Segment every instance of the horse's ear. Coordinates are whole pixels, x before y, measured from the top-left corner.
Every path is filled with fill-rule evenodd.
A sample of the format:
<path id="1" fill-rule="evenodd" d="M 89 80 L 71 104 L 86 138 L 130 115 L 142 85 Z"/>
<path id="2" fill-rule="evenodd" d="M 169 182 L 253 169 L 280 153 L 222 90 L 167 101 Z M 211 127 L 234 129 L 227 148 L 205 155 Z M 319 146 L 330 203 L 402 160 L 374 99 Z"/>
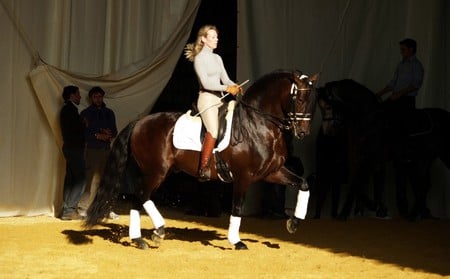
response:
<path id="1" fill-rule="evenodd" d="M 320 73 L 317 73 L 313 75 L 310 79 L 311 82 L 313 83 L 317 83 L 317 82 L 319 79 Z"/>

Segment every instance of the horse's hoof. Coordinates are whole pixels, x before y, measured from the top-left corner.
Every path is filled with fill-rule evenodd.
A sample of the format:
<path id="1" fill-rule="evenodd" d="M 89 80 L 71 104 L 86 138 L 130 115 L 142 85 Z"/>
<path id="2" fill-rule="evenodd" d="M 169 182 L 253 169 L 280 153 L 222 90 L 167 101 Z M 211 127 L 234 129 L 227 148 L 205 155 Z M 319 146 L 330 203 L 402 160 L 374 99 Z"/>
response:
<path id="1" fill-rule="evenodd" d="M 161 227 L 153 231 L 153 233 L 151 237 L 152 240 L 158 248 L 165 236 L 165 232 L 164 227 Z"/>
<path id="2" fill-rule="evenodd" d="M 286 227 L 288 232 L 292 234 L 296 232 L 300 223 L 300 219 L 295 217 L 292 217 L 286 221 Z"/>
<path id="3" fill-rule="evenodd" d="M 248 250 L 248 247 L 241 241 L 237 242 L 235 245 L 234 243 L 235 247 L 235 250 Z"/>
<path id="4" fill-rule="evenodd" d="M 150 247 L 149 246 L 146 241 L 141 238 L 140 236 L 139 238 L 133 239 L 132 240 L 133 243 L 136 244 L 137 248 L 144 250 L 146 250 Z"/>

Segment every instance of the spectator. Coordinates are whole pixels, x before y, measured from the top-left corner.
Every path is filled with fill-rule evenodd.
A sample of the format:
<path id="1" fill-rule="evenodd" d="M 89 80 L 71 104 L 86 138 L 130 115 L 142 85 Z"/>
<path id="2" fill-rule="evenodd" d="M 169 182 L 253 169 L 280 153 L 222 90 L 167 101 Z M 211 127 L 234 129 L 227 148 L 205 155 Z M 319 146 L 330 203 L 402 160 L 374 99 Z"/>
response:
<path id="1" fill-rule="evenodd" d="M 112 140 L 117 134 L 115 115 L 113 111 L 107 107 L 103 100 L 105 92 L 101 87 L 93 87 L 88 94 L 91 104 L 90 106 L 81 112 L 81 117 L 85 126 L 84 131 L 84 135 L 86 143 L 86 169 L 87 181 L 86 190 L 79 203 L 80 213 L 85 216 L 87 209 L 94 199 L 104 170 L 105 165 L 109 155 Z M 117 219 L 118 215 L 111 211 L 109 217 L 112 219 Z"/>
<path id="2" fill-rule="evenodd" d="M 60 114 L 60 123 L 63 141 L 62 151 L 66 161 L 66 171 L 64 180 L 63 199 L 63 207 L 61 217 L 62 220 L 81 220 L 82 218 L 77 210 L 77 206 L 85 187 L 86 178 L 85 173 L 84 148 L 84 140 L 83 125 L 77 107 L 80 103 L 81 97 L 78 87 L 70 85 L 65 87 L 63 91 L 64 106 L 62 108 Z"/>

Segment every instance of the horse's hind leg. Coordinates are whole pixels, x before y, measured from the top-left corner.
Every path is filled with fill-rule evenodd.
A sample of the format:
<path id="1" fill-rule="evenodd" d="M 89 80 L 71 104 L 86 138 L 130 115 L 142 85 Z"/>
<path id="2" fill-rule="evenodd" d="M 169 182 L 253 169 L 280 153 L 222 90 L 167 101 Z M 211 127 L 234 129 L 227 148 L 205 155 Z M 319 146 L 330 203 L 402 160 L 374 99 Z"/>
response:
<path id="1" fill-rule="evenodd" d="M 129 235 L 131 242 L 135 244 L 137 248 L 145 250 L 149 248 L 149 246 L 147 242 L 142 238 L 141 231 L 140 213 L 141 203 L 139 199 L 134 196 L 133 195 L 132 204 L 132 209 L 130 209 Z"/>
<path id="2" fill-rule="evenodd" d="M 140 215 L 139 211 L 135 209 L 131 209 L 130 212 L 130 218 L 129 235 L 132 242 L 133 243 L 140 249 L 141 249 L 145 250 L 149 248 L 149 246 L 147 242 L 142 238 L 141 232 L 140 219 Z"/>
<path id="3" fill-rule="evenodd" d="M 147 200 L 142 206 L 147 213 L 150 217 L 155 229 L 151 237 L 153 242 L 158 246 L 164 238 L 165 234 L 165 230 L 164 228 L 165 222 L 162 216 L 154 204 L 152 200 Z M 144 250 L 149 248 L 149 246 L 142 237 L 141 233 L 140 212 L 137 205 L 132 207 L 134 208 L 130 210 L 130 217 L 129 236 L 132 242 L 135 243 L 138 248 Z"/>
<path id="4" fill-rule="evenodd" d="M 143 205 L 144 208 L 147 213 L 150 217 L 155 229 L 153 232 L 152 236 L 152 240 L 155 244 L 159 246 L 160 242 L 164 239 L 165 233 L 165 228 L 164 230 L 165 222 L 162 216 L 156 207 L 152 200 L 147 200 Z"/>

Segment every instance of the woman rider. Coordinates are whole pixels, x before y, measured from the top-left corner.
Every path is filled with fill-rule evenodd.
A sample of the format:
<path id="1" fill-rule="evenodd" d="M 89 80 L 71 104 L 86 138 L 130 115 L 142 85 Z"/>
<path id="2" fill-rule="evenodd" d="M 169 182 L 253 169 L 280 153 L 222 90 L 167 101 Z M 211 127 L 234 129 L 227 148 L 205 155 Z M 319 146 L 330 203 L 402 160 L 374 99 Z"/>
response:
<path id="1" fill-rule="evenodd" d="M 218 31 L 216 27 L 212 25 L 205 25 L 199 29 L 196 42 L 187 45 L 185 49 L 185 55 L 188 60 L 194 63 L 194 68 L 200 84 L 199 96 L 197 101 L 197 105 L 202 120 L 207 132 L 203 143 L 200 158 L 199 176 L 201 180 L 210 180 L 210 173 L 209 163 L 215 144 L 217 138 L 219 125 L 218 113 L 218 109 L 222 104 L 220 98 L 224 96 L 223 91 L 235 95 L 241 92 L 242 88 L 230 80 L 226 71 L 221 57 L 212 51 L 217 48 L 218 40 Z"/>

